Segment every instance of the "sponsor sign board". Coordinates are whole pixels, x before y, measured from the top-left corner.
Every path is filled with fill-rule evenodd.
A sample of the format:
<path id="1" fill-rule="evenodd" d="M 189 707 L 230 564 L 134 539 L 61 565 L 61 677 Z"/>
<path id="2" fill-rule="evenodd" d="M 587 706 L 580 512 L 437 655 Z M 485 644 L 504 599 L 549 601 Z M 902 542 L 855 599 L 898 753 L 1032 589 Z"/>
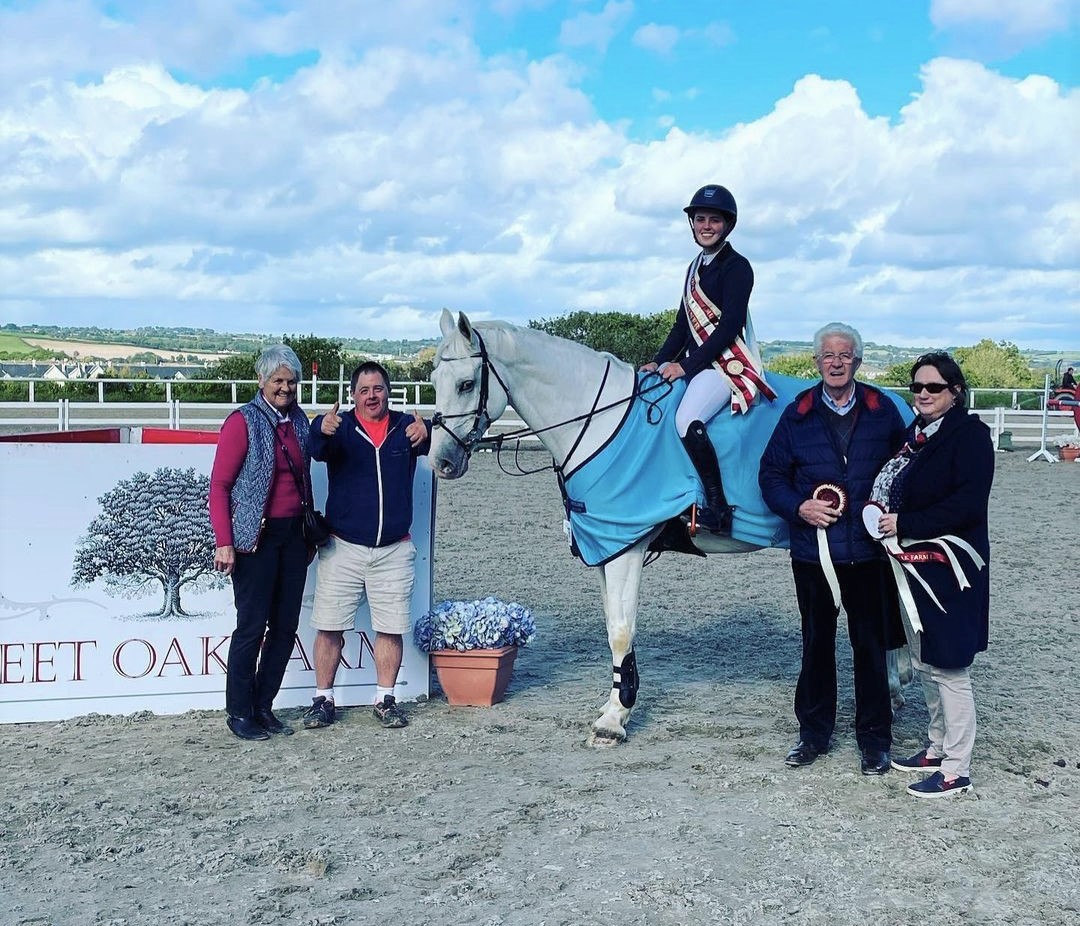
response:
<path id="1" fill-rule="evenodd" d="M 227 650 L 236 619 L 230 583 L 205 567 L 207 546 L 212 560 L 213 547 L 205 501 L 215 448 L 208 445 L 120 443 L 94 444 L 14 442 L 0 445 L 0 722 L 50 721 L 91 713 L 124 714 L 144 710 L 167 714 L 196 708 L 223 709 Z M 355 631 L 347 633 L 334 689 L 340 706 L 367 704 L 374 700 L 373 634 L 366 602 L 358 610 Z M 413 619 L 431 607 L 435 489 L 431 469 L 422 457 L 415 474 L 413 539 L 417 549 L 416 580 L 412 602 Z M 314 593 L 316 563 L 310 565 L 294 651 L 275 707 L 307 705 L 314 691 L 313 637 L 309 622 Z M 407 639 L 398 685 L 403 700 L 428 695 L 428 657 Z M 311 474 L 317 507 L 325 511 L 326 468 L 315 461 Z"/>

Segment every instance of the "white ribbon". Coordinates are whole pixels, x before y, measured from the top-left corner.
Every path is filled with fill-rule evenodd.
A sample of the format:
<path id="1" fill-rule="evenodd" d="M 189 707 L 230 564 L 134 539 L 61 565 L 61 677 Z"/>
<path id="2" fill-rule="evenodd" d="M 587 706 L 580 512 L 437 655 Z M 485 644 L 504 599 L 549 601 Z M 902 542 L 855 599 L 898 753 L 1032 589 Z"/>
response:
<path id="1" fill-rule="evenodd" d="M 835 607 L 839 610 L 841 603 L 841 594 L 838 580 L 829 550 L 826 528 L 817 527 L 817 540 L 820 564 L 833 597 Z"/>
<path id="2" fill-rule="evenodd" d="M 936 538 L 899 540 L 895 537 L 878 538 L 889 554 L 889 561 L 902 603 L 908 616 L 911 629 L 916 633 L 922 632 L 923 627 L 905 571 L 914 577 L 921 585 L 929 597 L 942 613 L 947 613 L 928 584 L 918 572 L 912 563 L 902 562 L 898 558 L 904 548 L 917 544 L 932 544 L 939 547 L 946 556 L 961 591 L 971 587 L 952 547 L 954 545 L 969 555 L 978 570 L 984 568 L 985 562 L 978 552 L 964 540 L 954 535 L 944 535 Z"/>

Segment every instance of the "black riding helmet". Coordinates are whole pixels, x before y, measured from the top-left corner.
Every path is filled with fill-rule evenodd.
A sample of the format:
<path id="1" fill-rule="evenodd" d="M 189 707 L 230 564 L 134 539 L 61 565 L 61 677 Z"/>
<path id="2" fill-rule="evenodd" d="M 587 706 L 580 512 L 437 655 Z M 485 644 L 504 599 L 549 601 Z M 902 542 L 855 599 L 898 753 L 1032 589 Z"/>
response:
<path id="1" fill-rule="evenodd" d="M 710 184 L 699 189 L 693 196 L 689 204 L 684 209 L 692 225 L 694 213 L 699 209 L 706 209 L 722 213 L 729 220 L 728 234 L 734 228 L 737 221 L 737 206 L 734 198 L 730 191 L 721 185 Z"/>

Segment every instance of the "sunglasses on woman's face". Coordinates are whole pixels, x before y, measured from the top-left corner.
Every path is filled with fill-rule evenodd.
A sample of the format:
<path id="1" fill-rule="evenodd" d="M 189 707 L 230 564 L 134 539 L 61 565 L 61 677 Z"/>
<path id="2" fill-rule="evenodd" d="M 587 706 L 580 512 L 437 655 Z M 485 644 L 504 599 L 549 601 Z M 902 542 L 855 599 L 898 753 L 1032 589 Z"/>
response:
<path id="1" fill-rule="evenodd" d="M 927 383 L 912 382 L 908 387 L 910 392 L 917 395 L 925 389 L 928 392 L 933 395 L 939 394 L 948 388 L 948 384 L 935 382 Z"/>

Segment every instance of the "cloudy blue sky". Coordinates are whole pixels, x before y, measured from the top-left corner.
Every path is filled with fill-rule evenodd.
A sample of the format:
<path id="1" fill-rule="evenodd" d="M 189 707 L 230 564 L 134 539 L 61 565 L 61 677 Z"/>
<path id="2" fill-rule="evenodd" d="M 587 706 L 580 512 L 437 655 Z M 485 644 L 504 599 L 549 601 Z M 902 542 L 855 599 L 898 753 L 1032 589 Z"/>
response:
<path id="1" fill-rule="evenodd" d="M 175 0 L 0 0 L 0 323 L 194 326 L 236 331 L 400 338 L 435 337 L 441 308 L 523 323 L 576 309 L 654 312 L 675 305 L 693 245 L 681 209 L 696 187 L 718 181 L 733 190 L 741 211 L 733 243 L 756 267 L 752 312 L 761 340 L 803 339 L 834 318 L 857 324 L 869 340 L 903 345 L 964 346 L 985 337 L 1049 349 L 1080 348 L 1080 124 L 1078 0 L 779 0 L 761 3 L 642 0 Z"/>

